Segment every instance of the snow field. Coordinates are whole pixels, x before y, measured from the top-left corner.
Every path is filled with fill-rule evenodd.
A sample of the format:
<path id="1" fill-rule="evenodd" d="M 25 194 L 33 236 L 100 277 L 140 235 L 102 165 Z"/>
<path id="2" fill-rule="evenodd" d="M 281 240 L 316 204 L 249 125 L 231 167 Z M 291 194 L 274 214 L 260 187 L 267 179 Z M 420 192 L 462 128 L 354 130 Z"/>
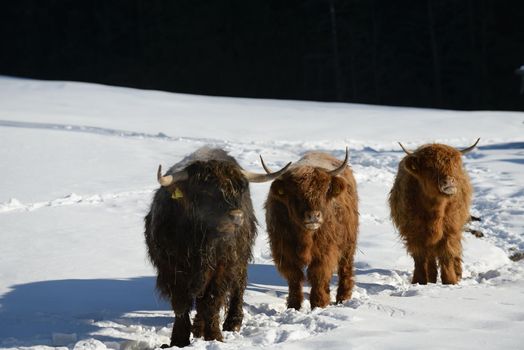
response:
<path id="1" fill-rule="evenodd" d="M 46 349 L 47 345 L 72 349 L 150 349 L 169 341 L 173 317 L 168 304 L 158 298 L 154 290 L 154 271 L 147 260 L 143 238 L 143 221 L 156 185 L 156 168 L 161 162 L 165 169 L 205 144 L 227 149 L 246 169 L 262 172 L 258 157 L 261 153 L 269 167 L 278 168 L 309 150 L 323 150 L 343 159 L 345 145 L 350 146 L 350 161 L 358 184 L 361 225 L 356 260 L 356 284 L 351 301 L 311 311 L 307 299 L 301 311 L 286 310 L 287 284 L 273 266 L 265 230 L 263 204 L 270 184 L 251 184 L 252 197 L 260 226 L 244 304 L 245 318 L 240 333 L 224 332 L 225 343 L 193 340 L 190 348 L 205 349 L 273 348 L 296 349 L 373 349 L 440 348 L 469 349 L 473 347 L 519 349 L 524 339 L 524 264 L 507 258 L 514 252 L 524 250 L 524 170 L 523 113 L 444 111 L 337 104 L 202 97 L 83 84 L 0 78 L 0 240 L 0 348 Z M 481 146 L 463 159 L 475 188 L 472 213 L 483 219 L 470 225 L 486 234 L 483 239 L 464 233 L 464 279 L 458 286 L 410 285 L 413 262 L 407 255 L 389 219 L 388 196 L 402 152 L 395 142 L 400 140 L 409 147 L 436 140 L 458 146 L 468 145 L 481 136 Z M 333 276 L 332 301 L 337 281 Z"/>

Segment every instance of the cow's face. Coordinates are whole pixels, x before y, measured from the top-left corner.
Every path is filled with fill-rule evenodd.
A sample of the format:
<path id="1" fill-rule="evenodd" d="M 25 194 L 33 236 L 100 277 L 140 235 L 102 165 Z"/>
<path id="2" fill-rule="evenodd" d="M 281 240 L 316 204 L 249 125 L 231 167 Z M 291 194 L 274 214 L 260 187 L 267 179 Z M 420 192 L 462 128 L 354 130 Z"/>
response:
<path id="1" fill-rule="evenodd" d="M 346 190 L 347 182 L 341 177 L 329 174 L 326 170 L 310 167 L 305 167 L 295 171 L 287 173 L 283 176 L 272 183 L 269 195 L 274 199 L 283 203 L 287 209 L 290 221 L 294 224 L 307 231 L 314 231 L 319 229 L 322 225 L 326 216 L 326 211 L 330 206 L 330 202 Z"/>
<path id="2" fill-rule="evenodd" d="M 460 151 L 445 145 L 433 144 L 421 148 L 404 158 L 404 168 L 417 179 L 423 190 L 430 196 L 453 196 L 458 192 L 459 188 L 460 179 L 464 176 Z"/>
<path id="3" fill-rule="evenodd" d="M 195 162 L 187 167 L 188 178 L 184 181 L 176 182 L 165 188 L 172 194 L 172 198 L 177 201 L 185 208 L 187 215 L 193 219 L 194 223 L 213 237 L 220 237 L 237 232 L 244 222 L 244 218 L 250 213 L 245 213 L 246 203 L 250 203 L 249 198 L 249 182 L 241 173 L 240 169 L 233 164 L 215 161 Z"/>

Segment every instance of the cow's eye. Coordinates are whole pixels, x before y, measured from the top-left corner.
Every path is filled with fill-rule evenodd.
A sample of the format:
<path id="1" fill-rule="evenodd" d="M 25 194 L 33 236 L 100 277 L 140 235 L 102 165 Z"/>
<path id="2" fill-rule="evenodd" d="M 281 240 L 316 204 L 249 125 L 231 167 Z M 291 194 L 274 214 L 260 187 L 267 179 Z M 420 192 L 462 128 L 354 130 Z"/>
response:
<path id="1" fill-rule="evenodd" d="M 277 191 L 278 194 L 282 196 L 286 193 L 285 192 L 282 188 L 279 188 Z"/>

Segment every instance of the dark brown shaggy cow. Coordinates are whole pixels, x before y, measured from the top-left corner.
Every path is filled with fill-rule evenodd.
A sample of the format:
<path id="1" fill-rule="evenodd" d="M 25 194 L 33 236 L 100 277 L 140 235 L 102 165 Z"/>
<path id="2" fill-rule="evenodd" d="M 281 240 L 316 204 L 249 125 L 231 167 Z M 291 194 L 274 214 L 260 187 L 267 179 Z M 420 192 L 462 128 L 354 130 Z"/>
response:
<path id="1" fill-rule="evenodd" d="M 247 280 L 247 267 L 256 233 L 256 223 L 249 191 L 249 182 L 260 182 L 272 180 L 288 168 L 272 174 L 253 174 L 242 169 L 236 161 L 223 150 L 203 148 L 198 150 L 170 169 L 165 176 L 161 176 L 161 167 L 158 171 L 158 180 L 161 186 L 156 192 L 149 212 L 145 218 L 145 238 L 150 259 L 157 271 L 157 288 L 162 296 L 169 300 L 175 313 L 175 319 L 170 345 L 182 347 L 189 344 L 191 326 L 189 313 L 195 301 L 197 311 L 193 324 L 193 337 L 203 337 L 207 340 L 222 340 L 219 312 L 228 298 L 227 313 L 222 329 L 229 331 L 239 331 L 243 317 L 243 295 Z"/>
<path id="2" fill-rule="evenodd" d="M 409 152 L 401 145 L 407 154 L 400 162 L 397 175 L 389 197 L 392 220 L 405 244 L 408 252 L 413 257 L 415 266 L 412 282 L 422 284 L 437 283 L 437 259 L 443 284 L 456 284 L 462 277 L 462 247 L 461 243 L 463 227 L 470 218 L 469 212 L 472 190 L 469 178 L 463 167 L 461 156 L 470 151 L 477 145 L 479 138 L 475 144 L 461 151 L 443 144 L 433 144 L 423 145 L 413 152 Z"/>
<path id="3" fill-rule="evenodd" d="M 348 153 L 347 148 L 344 163 L 327 154 L 318 152 L 307 153 L 285 173 L 272 183 L 265 206 L 267 228 L 273 259 L 278 270 L 288 280 L 289 292 L 287 303 L 289 308 L 300 309 L 303 299 L 302 285 L 305 279 L 303 268 L 307 266 L 307 278 L 311 286 L 310 301 L 311 307 L 325 307 L 330 303 L 329 285 L 332 274 L 338 268 L 338 288 L 336 298 L 338 303 L 350 298 L 353 286 L 353 262 L 356 245 L 359 216 L 356 183 L 351 170 L 347 165 Z"/>

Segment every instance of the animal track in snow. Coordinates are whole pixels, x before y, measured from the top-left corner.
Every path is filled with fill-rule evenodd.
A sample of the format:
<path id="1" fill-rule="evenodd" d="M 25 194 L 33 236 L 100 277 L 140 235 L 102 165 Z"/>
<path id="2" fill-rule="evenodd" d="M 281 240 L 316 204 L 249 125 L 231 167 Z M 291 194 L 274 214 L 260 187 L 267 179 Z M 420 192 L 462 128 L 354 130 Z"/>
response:
<path id="1" fill-rule="evenodd" d="M 149 189 L 145 190 L 129 191 L 117 193 L 110 193 L 90 195 L 86 195 L 82 196 L 75 193 L 72 193 L 63 197 L 47 201 L 31 203 L 25 204 L 14 198 L 13 198 L 6 202 L 0 204 L 0 213 L 4 213 L 14 211 L 32 211 L 44 208 L 53 207 L 58 207 L 82 204 L 87 204 L 96 205 L 111 200 L 117 200 L 137 196 L 143 197 L 148 194 L 152 193 L 153 189 Z"/>

